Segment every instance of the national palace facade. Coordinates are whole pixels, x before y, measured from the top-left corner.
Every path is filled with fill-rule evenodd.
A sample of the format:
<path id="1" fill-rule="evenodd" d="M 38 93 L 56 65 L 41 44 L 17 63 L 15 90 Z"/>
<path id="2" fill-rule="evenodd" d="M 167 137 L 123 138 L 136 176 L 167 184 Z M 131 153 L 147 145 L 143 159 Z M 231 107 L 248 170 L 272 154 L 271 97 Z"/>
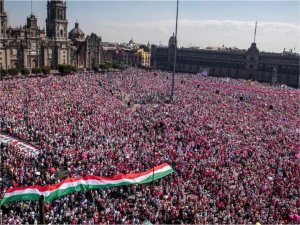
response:
<path id="1" fill-rule="evenodd" d="M 257 47 L 253 42 L 248 50 L 232 49 L 228 48 L 210 49 L 182 48 L 177 48 L 177 58 L 176 71 L 180 72 L 199 73 L 202 68 L 209 68 L 209 76 L 228 77 L 239 79 L 249 79 L 262 82 L 279 83 L 285 84 L 288 86 L 299 87 L 300 83 L 299 66 L 299 54 L 289 52 L 279 53 L 260 52 Z M 168 70 L 172 70 L 175 46 L 175 39 L 174 35 L 170 37 L 168 47 L 163 47 L 152 45 L 151 50 L 151 66 L 159 69 Z"/>
<path id="2" fill-rule="evenodd" d="M 46 30 L 38 28 L 37 18 L 32 14 L 28 17 L 25 25 L 13 28 L 8 25 L 8 17 L 4 9 L 4 0 L 0 0 L 0 67 L 6 70 L 12 68 L 22 69 L 25 68 L 32 68 L 48 66 L 52 69 L 57 69 L 59 64 L 70 64 L 79 68 L 90 68 L 94 65 L 98 65 L 102 62 L 101 46 L 102 38 L 93 33 L 86 37 L 80 28 L 76 21 L 75 27 L 68 33 L 67 7 L 65 1 L 55 0 L 51 0 L 47 2 L 47 9 Z"/>

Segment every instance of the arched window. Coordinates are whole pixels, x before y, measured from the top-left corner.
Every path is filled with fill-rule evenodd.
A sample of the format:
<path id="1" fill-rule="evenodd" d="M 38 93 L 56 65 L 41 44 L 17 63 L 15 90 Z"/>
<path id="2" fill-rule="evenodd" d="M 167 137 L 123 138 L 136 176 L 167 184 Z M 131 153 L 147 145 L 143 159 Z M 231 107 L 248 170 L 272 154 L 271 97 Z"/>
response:
<path id="1" fill-rule="evenodd" d="M 63 29 L 61 29 L 60 32 L 60 36 L 63 37 Z"/>

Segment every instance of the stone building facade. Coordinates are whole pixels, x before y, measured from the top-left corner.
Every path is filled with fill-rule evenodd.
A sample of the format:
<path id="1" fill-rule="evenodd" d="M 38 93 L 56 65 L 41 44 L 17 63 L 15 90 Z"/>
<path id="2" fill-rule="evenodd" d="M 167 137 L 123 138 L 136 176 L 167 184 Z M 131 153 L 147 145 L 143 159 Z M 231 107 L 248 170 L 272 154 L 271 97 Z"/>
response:
<path id="1" fill-rule="evenodd" d="M 52 69 L 57 69 L 59 64 L 69 64 L 83 68 L 91 65 L 90 61 L 96 58 L 95 62 L 100 62 L 101 42 L 101 38 L 94 34 L 91 35 L 86 38 L 82 35 L 74 38 L 69 32 L 68 36 L 67 6 L 65 1 L 57 0 L 51 0 L 47 2 L 47 8 L 46 31 L 37 26 L 37 19 L 33 14 L 28 17 L 25 25 L 21 27 L 12 28 L 8 26 L 7 14 L 4 10 L 4 0 L 0 0 L 0 17 L 1 21 L 0 36 L 0 67 L 4 69 L 17 68 L 17 69 L 28 68 L 32 68 L 48 66 Z M 82 55 L 87 55 L 93 53 L 94 58 L 85 57 L 82 64 L 80 60 Z M 73 33 L 76 33 L 73 28 Z"/>
<path id="2" fill-rule="evenodd" d="M 105 61 L 112 61 L 117 62 L 121 64 L 130 66 L 134 66 L 138 65 L 138 59 L 136 55 L 135 54 L 135 50 L 121 47 L 104 47 L 104 57 Z"/>
<path id="3" fill-rule="evenodd" d="M 150 67 L 150 53 L 144 50 L 143 48 L 131 49 L 126 48 L 122 47 L 105 47 L 103 48 L 104 54 L 104 60 L 107 61 L 114 61 L 122 64 L 128 66 L 137 66 Z"/>
<path id="4" fill-rule="evenodd" d="M 289 52 L 277 53 L 260 52 L 257 47 L 253 42 L 248 50 L 234 49 L 207 49 L 185 48 L 177 48 L 177 58 L 176 71 L 182 72 L 197 73 L 201 72 L 201 68 L 209 68 L 209 75 L 213 76 L 237 78 L 238 79 L 249 79 L 258 81 L 271 83 L 276 75 L 276 83 L 280 83 L 295 87 L 299 87 L 300 83 L 299 69 L 300 59 L 299 54 Z M 169 39 L 169 43 L 168 47 L 159 47 L 152 44 L 151 51 L 151 66 L 159 69 L 172 70 L 175 46 L 175 37 L 173 36 Z"/>
<path id="5" fill-rule="evenodd" d="M 135 66 L 150 67 L 150 61 L 151 55 L 149 49 L 150 49 L 150 45 L 148 42 L 148 46 L 135 43 L 132 38 L 128 43 L 116 44 L 118 43 L 103 43 L 103 48 L 104 60 L 107 61 L 114 61 L 122 64 L 128 66 Z"/>
<path id="6" fill-rule="evenodd" d="M 85 37 L 85 35 L 81 29 L 79 28 L 79 24 L 77 21 L 74 28 L 69 32 L 69 38 L 72 42 L 72 47 L 73 51 L 72 52 L 71 61 L 72 65 L 77 67 L 78 68 L 91 68 L 95 66 L 99 66 L 103 61 L 103 54 L 102 41 L 101 37 L 100 37 L 93 33 L 92 34 Z"/>

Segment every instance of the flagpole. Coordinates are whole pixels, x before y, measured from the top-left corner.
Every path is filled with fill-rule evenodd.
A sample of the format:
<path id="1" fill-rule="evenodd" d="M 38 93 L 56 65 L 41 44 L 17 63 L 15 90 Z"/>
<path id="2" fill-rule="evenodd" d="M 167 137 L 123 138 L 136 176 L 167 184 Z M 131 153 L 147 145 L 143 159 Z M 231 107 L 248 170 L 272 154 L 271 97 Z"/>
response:
<path id="1" fill-rule="evenodd" d="M 3 225 L 2 216 L 2 209 L 0 207 L 0 225 Z"/>
<path id="2" fill-rule="evenodd" d="M 257 20 L 255 26 L 254 39 L 254 44 L 256 40 L 256 34 L 257 24 Z"/>
<path id="3" fill-rule="evenodd" d="M 178 16 L 178 10 L 179 0 L 177 0 L 177 6 L 176 15 L 176 19 L 175 36 L 175 41 L 174 39 L 175 43 L 174 42 L 175 46 L 174 55 L 173 63 L 173 67 L 172 80 L 171 93 L 170 100 L 173 101 L 174 90 L 174 86 L 175 72 L 176 67 L 177 51 L 177 32 Z"/>
<path id="4" fill-rule="evenodd" d="M 3 147 L 2 149 L 3 145 L 1 143 L 0 146 L 0 171 L 1 181 L 1 185 L 0 187 L 2 191 L 3 187 L 2 189 L 3 185 L 3 183 L 1 171 L 2 171 L 1 164 L 2 166 L 2 155 Z M 3 213 L 0 205 L 0 225 L 3 225 L 3 222 L 2 217 Z M 2 65 L 1 67 L 0 69 L 2 69 Z"/>
<path id="5" fill-rule="evenodd" d="M 156 130 L 156 126 L 154 130 L 155 134 L 155 141 L 153 150 L 152 163 L 153 170 L 152 179 L 152 195 L 154 195 L 154 173 L 155 169 L 154 171 L 155 163 L 155 151 L 157 139 L 156 136 L 157 135 Z"/>

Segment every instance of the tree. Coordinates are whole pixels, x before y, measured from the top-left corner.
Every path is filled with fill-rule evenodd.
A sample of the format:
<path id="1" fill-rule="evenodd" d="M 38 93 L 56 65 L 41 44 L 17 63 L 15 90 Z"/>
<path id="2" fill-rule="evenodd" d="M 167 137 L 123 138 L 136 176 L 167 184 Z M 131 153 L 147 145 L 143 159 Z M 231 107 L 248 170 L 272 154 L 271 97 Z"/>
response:
<path id="1" fill-rule="evenodd" d="M 7 76 L 8 72 L 4 69 L 2 68 L 0 69 L 1 71 L 1 76 Z"/>
<path id="2" fill-rule="evenodd" d="M 24 68 L 21 70 L 21 74 L 26 76 L 30 74 L 30 72 L 28 68 Z"/>
<path id="3" fill-rule="evenodd" d="M 46 66 L 41 68 L 43 74 L 46 75 L 50 74 L 50 67 Z"/>
<path id="4" fill-rule="evenodd" d="M 121 65 L 121 64 L 117 62 L 113 62 L 112 68 L 113 67 L 115 69 L 124 69 L 123 65 Z"/>
<path id="5" fill-rule="evenodd" d="M 103 63 L 107 65 L 106 66 L 110 69 L 113 67 L 113 63 L 110 61 L 106 61 Z"/>
<path id="6" fill-rule="evenodd" d="M 77 70 L 76 68 L 70 65 L 62 64 L 60 64 L 58 69 L 60 73 L 64 75 L 69 74 L 73 72 L 76 72 Z"/>
<path id="7" fill-rule="evenodd" d="M 32 73 L 35 74 L 41 74 L 42 70 L 41 72 L 41 68 L 32 68 Z"/>
<path id="8" fill-rule="evenodd" d="M 100 63 L 100 69 L 105 70 L 109 69 L 107 65 L 107 64 L 102 63 L 101 65 Z"/>
<path id="9" fill-rule="evenodd" d="M 12 76 L 14 76 L 18 75 L 19 72 L 18 69 L 14 68 L 10 68 L 12 69 L 8 69 L 8 74 Z"/>
<path id="10" fill-rule="evenodd" d="M 92 69 L 95 73 L 99 71 L 99 66 L 94 65 L 92 68 Z"/>
<path id="11" fill-rule="evenodd" d="M 107 70 L 112 68 L 113 67 L 113 63 L 110 61 L 105 61 L 104 63 L 100 64 L 100 69 Z"/>

